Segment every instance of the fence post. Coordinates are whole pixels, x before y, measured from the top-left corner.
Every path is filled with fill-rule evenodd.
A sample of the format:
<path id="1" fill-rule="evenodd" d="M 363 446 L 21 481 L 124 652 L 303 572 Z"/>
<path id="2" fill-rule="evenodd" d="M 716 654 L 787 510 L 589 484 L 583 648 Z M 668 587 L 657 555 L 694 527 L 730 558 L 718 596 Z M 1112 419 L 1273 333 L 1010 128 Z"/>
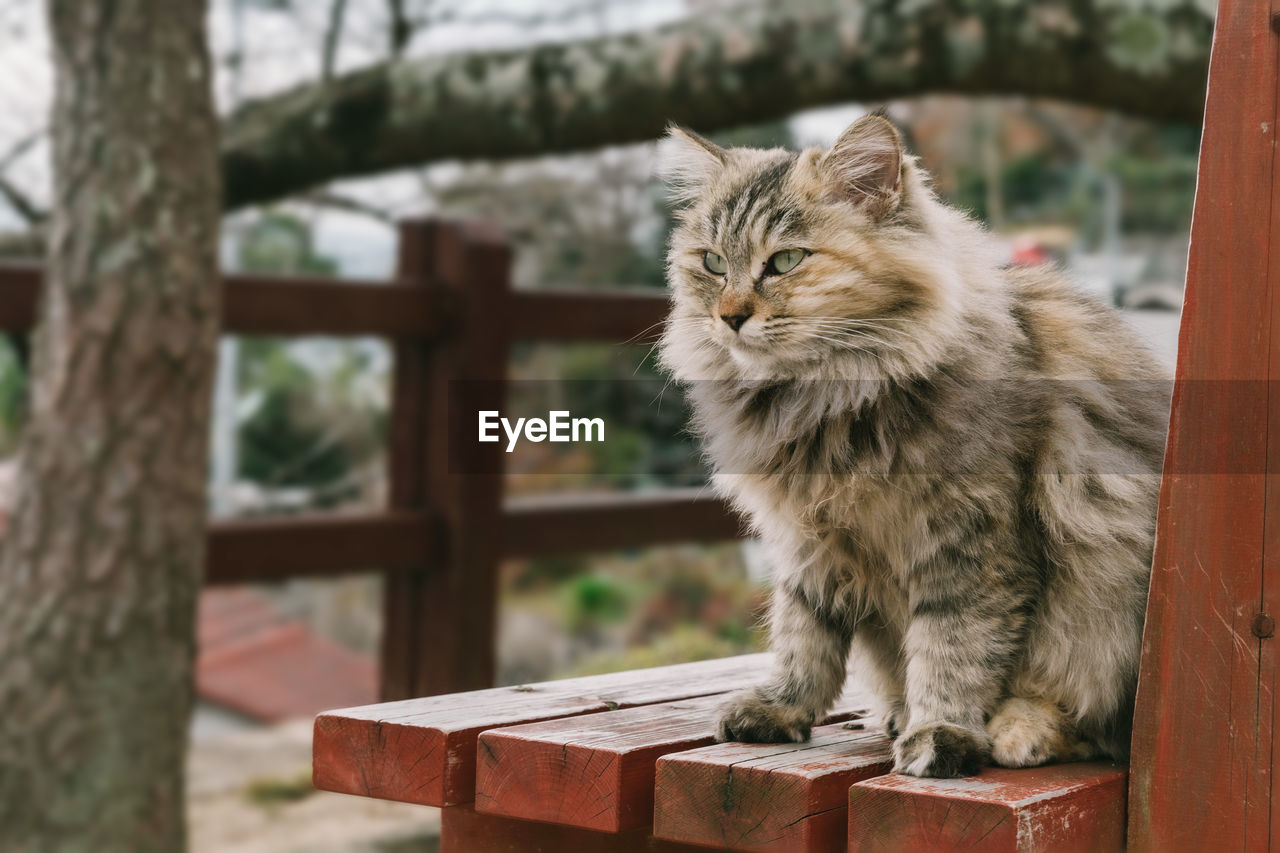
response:
<path id="1" fill-rule="evenodd" d="M 468 401 L 494 410 L 502 407 L 507 360 L 510 249 L 500 237 L 477 227 L 419 219 L 400 224 L 399 279 L 449 292 L 454 312 L 444 337 L 436 340 L 408 339 L 396 343 L 390 431 L 390 502 L 393 508 L 426 509 L 437 518 L 443 546 L 439 563 L 387 574 L 384 590 L 384 623 L 381 692 L 385 700 L 488 687 L 494 681 L 498 566 L 501 550 L 502 453 L 500 444 L 451 443 L 450 434 L 465 435 L 476 426 L 461 420 L 475 414 L 451 403 L 451 382 L 465 387 Z"/>

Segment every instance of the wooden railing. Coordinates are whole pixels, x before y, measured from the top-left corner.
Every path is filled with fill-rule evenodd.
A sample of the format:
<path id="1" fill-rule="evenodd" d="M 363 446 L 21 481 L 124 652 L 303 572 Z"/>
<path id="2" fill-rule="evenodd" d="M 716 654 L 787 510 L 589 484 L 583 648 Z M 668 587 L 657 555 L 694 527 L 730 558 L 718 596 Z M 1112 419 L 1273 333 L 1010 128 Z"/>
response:
<path id="1" fill-rule="evenodd" d="M 552 291 L 513 292 L 510 285 L 510 249 L 501 239 L 479 227 L 432 221 L 412 221 L 401 224 L 397 277 L 387 282 L 235 274 L 224 276 L 223 332 L 247 335 L 381 336 L 394 342 L 394 361 L 389 434 L 389 507 L 381 512 L 218 520 L 209 529 L 206 584 L 227 584 L 374 571 L 384 574 L 384 620 L 381 665 L 383 698 L 393 699 L 491 686 L 494 678 L 498 564 L 504 558 L 596 551 L 669 542 L 729 539 L 740 533 L 739 520 L 718 501 L 684 490 L 657 494 L 530 497 L 505 501 L 500 474 L 457 474 L 450 471 L 502 471 L 501 445 L 451 445 L 448 436 L 463 412 L 449 410 L 449 382 L 473 380 L 492 408 L 500 410 L 510 344 L 514 340 L 624 342 L 659 324 L 667 309 L 664 295 Z M 34 326 L 42 272 L 39 264 L 0 264 L 0 331 L 23 335 Z"/>

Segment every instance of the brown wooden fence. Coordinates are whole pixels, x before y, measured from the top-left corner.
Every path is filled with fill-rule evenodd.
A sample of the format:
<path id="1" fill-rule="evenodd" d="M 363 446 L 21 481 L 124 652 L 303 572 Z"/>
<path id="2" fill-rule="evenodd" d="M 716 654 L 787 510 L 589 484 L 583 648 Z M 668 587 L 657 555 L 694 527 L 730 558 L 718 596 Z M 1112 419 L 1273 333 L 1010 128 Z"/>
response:
<path id="1" fill-rule="evenodd" d="M 426 220 L 401 224 L 397 276 L 388 282 L 252 275 L 224 275 L 224 332 L 246 335 L 384 336 L 394 343 L 394 365 L 389 434 L 389 507 L 379 513 L 331 514 L 215 521 L 209 531 L 206 583 L 225 584 L 375 571 L 385 575 L 381 693 L 389 699 L 486 687 L 494 680 L 498 562 L 505 558 L 597 551 L 667 542 L 727 539 L 739 535 L 739 521 L 718 501 L 683 490 L 654 495 L 556 496 L 504 500 L 501 475 L 449 473 L 502 470 L 502 445 L 449 446 L 450 421 L 463 415 L 448 408 L 450 380 L 478 380 L 487 408 L 500 409 L 510 343 L 516 340 L 622 342 L 640 335 L 666 315 L 663 295 L 556 291 L 513 292 L 510 285 L 510 247 L 481 227 Z M 0 330 L 23 335 L 33 328 L 42 273 L 39 264 L 0 264 Z"/>

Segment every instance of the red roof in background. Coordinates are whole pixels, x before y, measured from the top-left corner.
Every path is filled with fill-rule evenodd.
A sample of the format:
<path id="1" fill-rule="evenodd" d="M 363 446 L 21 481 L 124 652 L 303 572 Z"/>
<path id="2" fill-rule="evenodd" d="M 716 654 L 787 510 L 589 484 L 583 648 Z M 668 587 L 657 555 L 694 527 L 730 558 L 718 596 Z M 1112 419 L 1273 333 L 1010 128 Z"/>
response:
<path id="1" fill-rule="evenodd" d="M 200 593 L 198 624 L 197 695 L 202 699 L 267 723 L 290 717 L 310 716 L 324 710 L 371 703 L 377 700 L 377 667 L 374 659 L 349 650 L 314 634 L 302 622 L 284 617 L 267 599 L 243 587 L 207 588 Z"/>

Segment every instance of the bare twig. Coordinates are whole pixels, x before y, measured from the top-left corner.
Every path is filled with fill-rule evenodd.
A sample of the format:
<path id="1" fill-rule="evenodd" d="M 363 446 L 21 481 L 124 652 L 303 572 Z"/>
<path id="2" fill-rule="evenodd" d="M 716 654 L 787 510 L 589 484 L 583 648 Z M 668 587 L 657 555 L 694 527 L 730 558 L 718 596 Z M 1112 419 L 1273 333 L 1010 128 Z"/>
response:
<path id="1" fill-rule="evenodd" d="M 44 136 L 46 132 L 46 128 L 41 128 L 21 138 L 0 158 L 0 173 L 2 173 L 34 147 Z"/>
<path id="2" fill-rule="evenodd" d="M 404 0 L 388 0 L 388 9 L 390 17 L 389 28 L 389 52 L 392 58 L 400 58 L 413 34 L 414 27 L 407 16 L 404 6 Z"/>
<path id="3" fill-rule="evenodd" d="M 338 49 L 341 39 L 345 15 L 347 0 L 333 0 L 330 9 L 329 20 L 323 44 L 321 75 L 323 81 L 327 82 L 331 80 L 334 72 Z"/>
<path id="4" fill-rule="evenodd" d="M 36 225 L 48 218 L 48 212 L 40 208 L 22 191 L 15 186 L 4 176 L 0 174 L 0 194 L 13 210 L 29 224 Z"/>
<path id="5" fill-rule="evenodd" d="M 395 216 L 387 211 L 353 198 L 328 191 L 321 190 L 306 194 L 305 200 L 317 205 L 345 211 L 359 213 L 389 224 L 394 224 Z"/>

